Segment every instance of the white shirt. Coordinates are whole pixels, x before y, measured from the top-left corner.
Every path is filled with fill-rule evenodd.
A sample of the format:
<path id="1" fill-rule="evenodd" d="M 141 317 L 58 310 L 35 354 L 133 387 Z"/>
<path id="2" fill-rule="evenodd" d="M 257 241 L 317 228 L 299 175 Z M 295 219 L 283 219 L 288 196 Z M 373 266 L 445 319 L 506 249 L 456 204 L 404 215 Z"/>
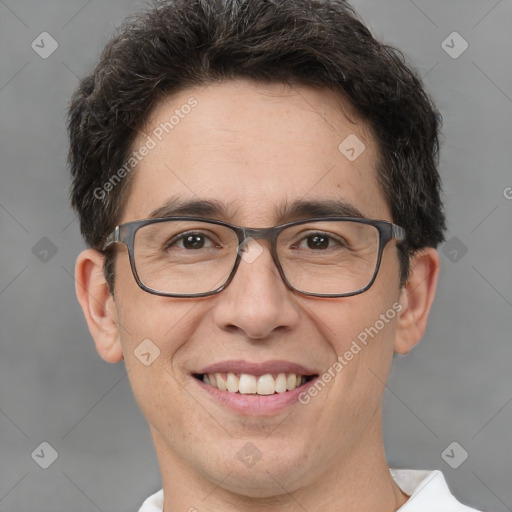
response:
<path id="1" fill-rule="evenodd" d="M 443 475 L 441 471 L 437 470 L 433 471 L 419 470 L 401 470 L 389 469 L 394 480 L 404 493 L 410 496 L 408 500 L 397 512 L 478 512 L 477 510 L 466 506 L 457 501 L 450 491 Z M 138 512 L 162 512 L 163 508 L 163 489 L 156 493 L 145 500 Z"/>

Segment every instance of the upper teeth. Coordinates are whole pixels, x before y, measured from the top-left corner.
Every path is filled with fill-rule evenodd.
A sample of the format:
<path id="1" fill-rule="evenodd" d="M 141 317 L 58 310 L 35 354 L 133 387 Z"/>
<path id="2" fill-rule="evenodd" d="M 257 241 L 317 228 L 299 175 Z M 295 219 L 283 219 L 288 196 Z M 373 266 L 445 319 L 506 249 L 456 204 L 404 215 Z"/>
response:
<path id="1" fill-rule="evenodd" d="M 233 393 L 267 395 L 286 392 L 288 390 L 292 390 L 304 383 L 306 378 L 305 376 L 299 375 L 293 373 L 289 374 L 281 373 L 277 374 L 275 378 L 272 374 L 268 374 L 257 376 L 243 373 L 238 376 L 231 372 L 226 374 L 216 373 L 203 375 L 203 382 L 224 391 L 228 391 Z"/>

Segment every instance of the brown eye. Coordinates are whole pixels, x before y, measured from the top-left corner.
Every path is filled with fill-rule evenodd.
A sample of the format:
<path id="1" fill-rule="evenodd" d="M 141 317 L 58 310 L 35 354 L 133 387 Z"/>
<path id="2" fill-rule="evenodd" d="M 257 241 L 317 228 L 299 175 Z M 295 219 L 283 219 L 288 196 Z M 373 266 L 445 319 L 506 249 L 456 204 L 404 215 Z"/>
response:
<path id="1" fill-rule="evenodd" d="M 179 235 L 174 237 L 165 245 L 165 249 L 180 249 L 195 250 L 214 247 L 219 246 L 213 242 L 206 234 L 189 232 L 190 233 L 183 233 Z"/>
<path id="2" fill-rule="evenodd" d="M 314 235 L 307 238 L 307 244 L 309 249 L 325 249 L 329 247 L 329 237 L 328 237 L 324 235 Z"/>

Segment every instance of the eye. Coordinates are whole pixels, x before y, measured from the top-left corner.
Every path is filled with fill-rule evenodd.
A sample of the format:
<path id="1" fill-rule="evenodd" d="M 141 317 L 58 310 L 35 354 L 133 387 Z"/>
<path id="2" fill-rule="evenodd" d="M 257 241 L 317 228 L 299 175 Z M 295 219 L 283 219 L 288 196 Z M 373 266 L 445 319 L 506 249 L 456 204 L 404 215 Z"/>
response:
<path id="1" fill-rule="evenodd" d="M 178 249 L 195 250 L 213 247 L 218 247 L 218 244 L 214 243 L 208 236 L 203 233 L 197 232 L 190 232 L 186 233 L 182 233 L 174 237 L 166 243 L 164 248 L 167 249 L 175 248 Z"/>
<path id="2" fill-rule="evenodd" d="M 345 243 L 337 237 L 335 238 L 327 233 L 319 232 L 308 234 L 297 243 L 293 247 L 312 249 L 310 250 L 324 250 L 335 247 L 341 248 L 346 247 Z M 306 247 L 303 246 L 304 242 L 306 243 Z"/>

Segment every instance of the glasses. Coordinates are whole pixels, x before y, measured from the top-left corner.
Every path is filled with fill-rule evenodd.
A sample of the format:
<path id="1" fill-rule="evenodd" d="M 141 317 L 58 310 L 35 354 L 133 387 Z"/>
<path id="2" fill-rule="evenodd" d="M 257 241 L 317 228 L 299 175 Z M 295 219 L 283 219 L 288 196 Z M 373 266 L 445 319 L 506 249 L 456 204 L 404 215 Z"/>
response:
<path id="1" fill-rule="evenodd" d="M 381 263 L 383 249 L 390 240 L 404 241 L 406 233 L 403 228 L 387 221 L 347 217 L 314 218 L 296 221 L 273 227 L 257 229 L 236 226 L 221 221 L 194 217 L 170 217 L 141 220 L 118 225 L 106 240 L 103 250 L 118 242 L 127 245 L 132 272 L 137 283 L 145 291 L 157 295 L 173 297 L 199 297 L 213 295 L 225 289 L 233 279 L 242 259 L 250 264 L 264 249 L 254 240 L 261 239 L 269 243 L 272 257 L 285 284 L 291 289 L 305 295 L 324 297 L 345 297 L 362 293 L 370 288 L 375 280 Z"/>

